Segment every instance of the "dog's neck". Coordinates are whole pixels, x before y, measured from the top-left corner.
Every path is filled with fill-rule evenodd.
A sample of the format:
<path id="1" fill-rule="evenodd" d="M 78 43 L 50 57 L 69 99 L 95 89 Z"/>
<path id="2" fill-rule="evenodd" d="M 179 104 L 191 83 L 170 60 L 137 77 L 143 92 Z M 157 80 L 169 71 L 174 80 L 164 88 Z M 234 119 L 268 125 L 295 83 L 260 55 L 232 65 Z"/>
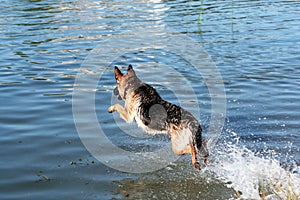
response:
<path id="1" fill-rule="evenodd" d="M 124 89 L 124 99 L 126 99 L 127 93 L 131 86 L 131 84 L 127 84 L 127 85 Z"/>

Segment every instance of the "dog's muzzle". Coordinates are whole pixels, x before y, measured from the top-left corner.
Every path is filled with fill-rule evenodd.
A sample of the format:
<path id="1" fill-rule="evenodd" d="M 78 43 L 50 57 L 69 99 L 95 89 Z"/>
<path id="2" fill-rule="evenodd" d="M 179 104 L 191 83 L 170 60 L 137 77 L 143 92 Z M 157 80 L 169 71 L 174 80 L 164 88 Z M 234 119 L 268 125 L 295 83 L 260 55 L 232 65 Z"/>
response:
<path id="1" fill-rule="evenodd" d="M 117 86 L 114 90 L 114 96 L 115 94 L 120 101 L 122 99 L 119 93 L 118 87 Z"/>

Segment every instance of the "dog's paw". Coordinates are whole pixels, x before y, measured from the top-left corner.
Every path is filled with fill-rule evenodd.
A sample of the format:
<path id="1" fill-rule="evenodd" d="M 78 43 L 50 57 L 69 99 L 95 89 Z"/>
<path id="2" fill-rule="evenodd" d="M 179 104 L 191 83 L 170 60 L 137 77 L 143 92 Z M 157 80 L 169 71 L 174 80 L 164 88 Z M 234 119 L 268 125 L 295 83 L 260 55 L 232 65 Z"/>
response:
<path id="1" fill-rule="evenodd" d="M 201 170 L 199 162 L 195 162 L 193 165 L 193 166 L 195 169 L 200 171 Z"/>
<path id="2" fill-rule="evenodd" d="M 114 106 L 110 106 L 108 109 L 108 112 L 111 113 L 115 111 L 115 110 Z"/>

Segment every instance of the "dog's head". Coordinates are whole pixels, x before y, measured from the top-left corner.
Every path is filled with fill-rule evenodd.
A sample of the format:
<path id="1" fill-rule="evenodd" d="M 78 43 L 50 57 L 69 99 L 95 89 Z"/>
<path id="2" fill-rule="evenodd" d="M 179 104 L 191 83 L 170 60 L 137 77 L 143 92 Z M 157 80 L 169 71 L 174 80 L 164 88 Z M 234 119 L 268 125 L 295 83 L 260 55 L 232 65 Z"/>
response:
<path id="1" fill-rule="evenodd" d="M 141 82 L 137 77 L 134 70 L 133 69 L 132 65 L 129 65 L 126 74 L 123 74 L 117 66 L 115 66 L 114 70 L 116 82 L 117 82 L 117 86 L 114 90 L 114 94 L 119 97 L 117 98 L 125 100 L 127 95 L 132 91 L 133 91 L 138 87 Z"/>

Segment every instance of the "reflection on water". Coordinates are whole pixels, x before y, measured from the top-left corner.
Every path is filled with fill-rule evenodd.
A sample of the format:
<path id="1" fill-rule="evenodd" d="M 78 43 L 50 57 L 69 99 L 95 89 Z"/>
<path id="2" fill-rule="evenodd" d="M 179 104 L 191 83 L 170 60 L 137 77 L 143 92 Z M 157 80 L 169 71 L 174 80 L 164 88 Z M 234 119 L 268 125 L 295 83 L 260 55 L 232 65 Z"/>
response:
<path id="1" fill-rule="evenodd" d="M 287 185 L 286 167 L 290 168 L 293 187 L 299 194 L 299 149 L 300 143 L 299 126 L 300 70 L 299 66 L 300 26 L 299 21 L 300 4 L 296 1 L 158 1 L 97 1 L 89 0 L 67 1 L 28 1 L 13 0 L 2 2 L 0 17 L 0 49 L 1 53 L 0 72 L 0 127 L 0 157 L 0 199 L 39 199 L 51 196 L 56 199 L 103 199 L 120 198 L 135 199 L 156 198 L 160 199 L 169 198 L 229 199 L 237 197 L 238 190 L 245 199 L 259 199 L 259 188 L 267 187 L 268 195 L 272 189 L 272 185 L 279 183 Z M 158 30 L 154 37 L 168 37 L 168 35 L 187 35 L 201 43 L 216 63 L 224 81 L 227 98 L 227 117 L 223 133 L 218 146 L 212 150 L 211 165 L 198 174 L 190 168 L 189 157 L 184 157 L 166 168 L 157 172 L 137 175 L 127 174 L 110 169 L 92 157 L 82 144 L 75 129 L 72 111 L 72 95 L 75 79 L 78 72 L 90 74 L 99 72 L 79 68 L 83 62 L 99 43 L 107 45 L 104 41 L 114 37 L 122 38 L 131 31 L 151 26 L 153 30 Z M 113 62 L 123 65 L 132 64 L 138 68 L 139 73 L 153 70 L 155 80 L 148 79 L 168 101 L 177 102 L 175 95 L 168 89 L 168 82 L 161 82 L 159 76 L 160 70 L 154 66 L 173 65 L 179 68 L 185 64 L 162 53 L 146 54 L 150 52 L 131 52 L 120 58 L 116 58 Z M 199 90 L 197 97 L 200 102 L 200 118 L 206 134 L 210 117 L 211 98 L 201 76 L 194 75 L 191 71 L 181 70 L 182 74 Z M 133 150 L 159 148 L 161 144 L 167 144 L 168 138 L 156 137 L 145 146 L 144 141 L 135 144 L 130 136 L 124 136 L 112 131 L 110 137 L 118 146 Z M 111 102 L 104 102 L 100 98 L 96 100 L 98 120 L 104 120 L 106 129 L 113 130 L 115 123 L 111 115 L 103 112 Z M 94 90 L 87 88 L 86 92 L 96 92 L 98 98 L 104 93 L 111 95 L 113 86 L 104 88 L 99 87 Z M 112 70 L 108 70 L 104 77 L 109 83 L 114 83 Z M 133 125 L 123 124 L 138 133 L 142 133 Z M 160 46 L 153 39 L 153 44 Z M 92 63 L 95 67 L 99 63 Z"/>
<path id="2" fill-rule="evenodd" d="M 147 177 L 143 177 L 135 179 L 125 179 L 120 182 L 113 182 L 118 187 L 117 191 L 116 198 L 124 197 L 124 199 L 190 199 L 201 199 L 205 196 L 205 199 L 217 199 L 221 197 L 224 199 L 228 199 L 232 198 L 236 196 L 234 191 L 224 185 L 224 183 L 211 179 L 211 177 L 202 177 L 195 173 L 189 173 L 183 172 L 183 174 L 176 174 L 176 170 L 180 170 L 184 171 L 187 170 L 183 168 L 179 169 L 178 168 L 173 171 L 163 170 L 159 172 L 152 174 L 147 174 Z"/>

